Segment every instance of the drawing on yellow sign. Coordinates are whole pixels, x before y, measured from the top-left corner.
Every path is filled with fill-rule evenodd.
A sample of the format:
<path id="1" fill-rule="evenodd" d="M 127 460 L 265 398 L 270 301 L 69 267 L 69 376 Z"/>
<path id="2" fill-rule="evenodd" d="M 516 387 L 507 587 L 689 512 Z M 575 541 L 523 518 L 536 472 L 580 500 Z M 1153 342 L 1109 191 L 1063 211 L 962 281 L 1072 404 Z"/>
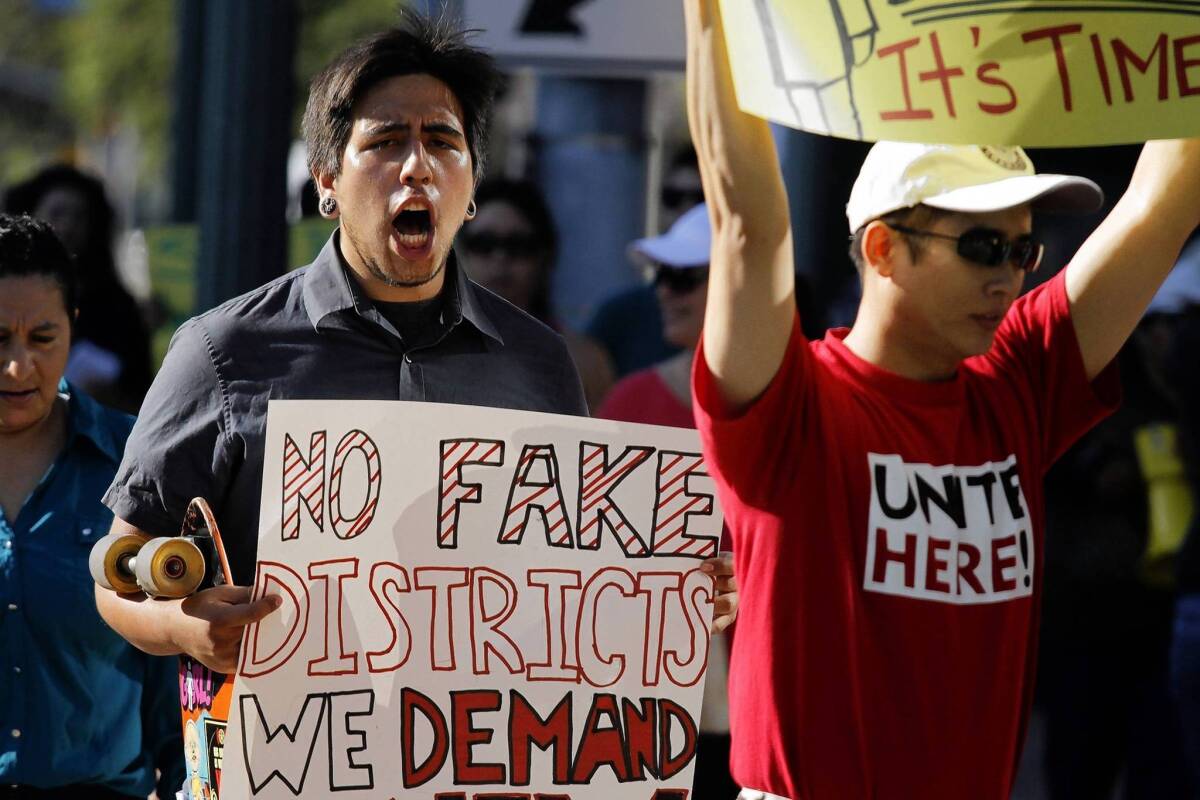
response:
<path id="1" fill-rule="evenodd" d="M 830 25 L 823 31 L 809 31 L 823 41 L 837 41 L 841 48 L 802 52 L 787 46 L 774 17 L 770 0 L 754 0 L 774 85 L 784 90 L 791 111 L 799 127 L 823 133 L 852 130 L 855 138 L 862 138 L 863 131 L 855 101 L 851 79 L 854 69 L 864 65 L 874 51 L 875 36 L 878 28 L 869 0 L 828 0 L 830 16 L 806 13 L 807 25 L 814 26 L 825 21 Z M 785 24 L 788 16 L 805 10 L 798 4 L 781 4 L 778 9 Z"/>
<path id="2" fill-rule="evenodd" d="M 739 100 L 745 110 L 798 128 L 847 138 L 1041 145 L 1109 144 L 1191 135 L 1200 130 L 1200 0 L 791 0 L 721 0 Z"/>

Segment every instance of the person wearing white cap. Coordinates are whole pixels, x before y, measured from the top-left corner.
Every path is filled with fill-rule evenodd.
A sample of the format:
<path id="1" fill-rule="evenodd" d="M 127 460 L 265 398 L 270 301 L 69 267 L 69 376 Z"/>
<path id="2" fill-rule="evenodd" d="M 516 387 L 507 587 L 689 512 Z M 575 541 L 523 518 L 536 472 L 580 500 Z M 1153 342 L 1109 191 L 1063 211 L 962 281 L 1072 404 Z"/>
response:
<path id="1" fill-rule="evenodd" d="M 636 240 L 630 247 L 630 257 L 643 266 L 654 288 L 662 319 L 662 338 L 673 346 L 682 348 L 681 352 L 651 367 L 633 372 L 616 383 L 597 412 L 598 417 L 653 424 L 694 428 L 690 383 L 691 365 L 703 324 L 711 242 L 711 231 L 707 207 L 701 203 L 683 214 L 665 234 Z"/>
<path id="2" fill-rule="evenodd" d="M 680 353 L 647 368 L 630 373 L 615 384 L 595 414 L 599 418 L 694 429 L 690 377 L 694 355 L 703 327 L 711 246 L 711 228 L 707 208 L 701 204 L 686 211 L 663 235 L 639 239 L 630 246 L 630 257 L 645 268 L 661 311 L 663 340 L 682 349 Z M 732 800 L 737 790 L 728 769 L 730 745 L 727 690 L 728 640 L 721 635 L 714 636 L 707 666 L 692 793 L 693 800 Z"/>
<path id="3" fill-rule="evenodd" d="M 1146 144 L 1127 193 L 1063 272 L 1018 299 L 1026 273 L 1040 266 L 1042 249 L 1030 232 L 1034 209 L 1085 210 L 1100 205 L 1100 191 L 1087 180 L 1036 174 L 1020 148 L 877 144 L 864 166 L 847 208 L 864 295 L 855 325 L 810 343 L 802 334 L 795 309 L 793 252 L 786 199 L 769 126 L 737 109 L 717 0 L 685 0 L 688 37 L 688 108 L 714 230 L 705 324 L 692 378 L 698 427 L 732 535 L 741 603 L 731 667 L 732 771 L 748 799 L 1008 800 L 1033 698 L 1044 529 L 1043 472 L 1068 446 L 1118 402 L 1115 371 L 1107 368 L 1200 220 L 1200 140 Z"/>

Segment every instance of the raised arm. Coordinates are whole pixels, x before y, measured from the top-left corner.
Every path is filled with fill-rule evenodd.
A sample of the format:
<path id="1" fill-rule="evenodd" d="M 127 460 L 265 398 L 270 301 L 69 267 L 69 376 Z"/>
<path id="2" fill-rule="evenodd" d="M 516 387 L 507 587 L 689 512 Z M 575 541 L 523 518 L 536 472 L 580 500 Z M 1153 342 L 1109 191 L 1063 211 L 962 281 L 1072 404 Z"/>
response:
<path id="1" fill-rule="evenodd" d="M 687 35 L 687 91 L 688 115 L 713 228 L 711 265 L 703 340 L 705 359 L 726 401 L 737 409 L 746 406 L 766 389 L 783 361 L 795 312 L 793 254 L 787 202 L 772 135 L 765 120 L 743 113 L 737 106 L 718 0 L 685 0 Z"/>
<path id="2" fill-rule="evenodd" d="M 1114 358 L 1139 321 L 1154 294 L 1174 264 L 1189 234 L 1200 225 L 1200 139 L 1149 142 L 1145 145 L 1129 187 L 1111 213 L 1083 245 L 1066 271 L 1066 287 L 1073 321 L 1088 377 L 1093 378 Z"/>

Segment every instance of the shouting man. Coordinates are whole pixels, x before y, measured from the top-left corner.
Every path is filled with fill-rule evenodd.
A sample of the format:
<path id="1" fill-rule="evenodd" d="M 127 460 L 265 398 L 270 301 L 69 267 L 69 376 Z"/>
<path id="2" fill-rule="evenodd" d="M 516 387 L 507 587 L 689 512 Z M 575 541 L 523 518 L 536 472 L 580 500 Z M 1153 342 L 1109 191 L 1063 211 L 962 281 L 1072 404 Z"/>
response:
<path id="1" fill-rule="evenodd" d="M 222 527 L 236 585 L 211 588 L 185 599 L 154 602 L 97 587 L 97 604 L 109 624 L 142 649 L 155 654 L 187 653 L 215 671 L 234 672 L 243 628 L 278 607 L 278 597 L 249 601 L 255 563 L 268 399 L 359 399 L 445 402 L 578 415 L 587 414 L 579 378 L 559 334 L 470 281 L 451 248 L 460 226 L 475 214 L 474 191 L 482 173 L 491 106 L 498 75 L 490 57 L 468 45 L 463 32 L 410 15 L 402 26 L 353 44 L 313 80 L 304 120 L 310 167 L 320 195 L 319 212 L 340 224 L 315 262 L 193 319 L 180 328 L 144 404 L 105 504 L 115 512 L 114 532 L 140 531 L 159 536 L 177 533 L 191 497 L 207 497 Z M 714 559 L 708 568 L 720 577 L 718 588 L 729 588 L 728 561 Z M 716 599 L 718 618 L 734 610 L 735 595 Z"/>

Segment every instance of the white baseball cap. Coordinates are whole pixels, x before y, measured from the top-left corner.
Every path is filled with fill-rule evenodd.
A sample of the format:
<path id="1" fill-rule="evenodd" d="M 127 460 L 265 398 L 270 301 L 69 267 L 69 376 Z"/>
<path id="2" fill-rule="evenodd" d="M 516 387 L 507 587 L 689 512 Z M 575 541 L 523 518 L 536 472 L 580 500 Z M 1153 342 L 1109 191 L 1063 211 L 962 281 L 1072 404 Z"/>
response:
<path id="1" fill-rule="evenodd" d="M 630 255 L 675 268 L 692 268 L 709 266 L 712 235 L 706 204 L 701 203 L 681 215 L 666 233 L 658 236 L 639 239 L 630 244 Z"/>
<path id="2" fill-rule="evenodd" d="M 893 211 L 922 204 L 945 210 L 971 213 L 998 211 L 1029 203 L 1036 209 L 1049 211 L 1088 212 L 1097 210 L 1103 204 L 1103 192 L 1097 184 L 1083 177 L 1035 173 L 1032 163 L 1021 147 L 974 145 L 935 145 L 880 141 L 870 150 L 852 190 L 846 209 L 851 233 L 867 223 Z"/>

